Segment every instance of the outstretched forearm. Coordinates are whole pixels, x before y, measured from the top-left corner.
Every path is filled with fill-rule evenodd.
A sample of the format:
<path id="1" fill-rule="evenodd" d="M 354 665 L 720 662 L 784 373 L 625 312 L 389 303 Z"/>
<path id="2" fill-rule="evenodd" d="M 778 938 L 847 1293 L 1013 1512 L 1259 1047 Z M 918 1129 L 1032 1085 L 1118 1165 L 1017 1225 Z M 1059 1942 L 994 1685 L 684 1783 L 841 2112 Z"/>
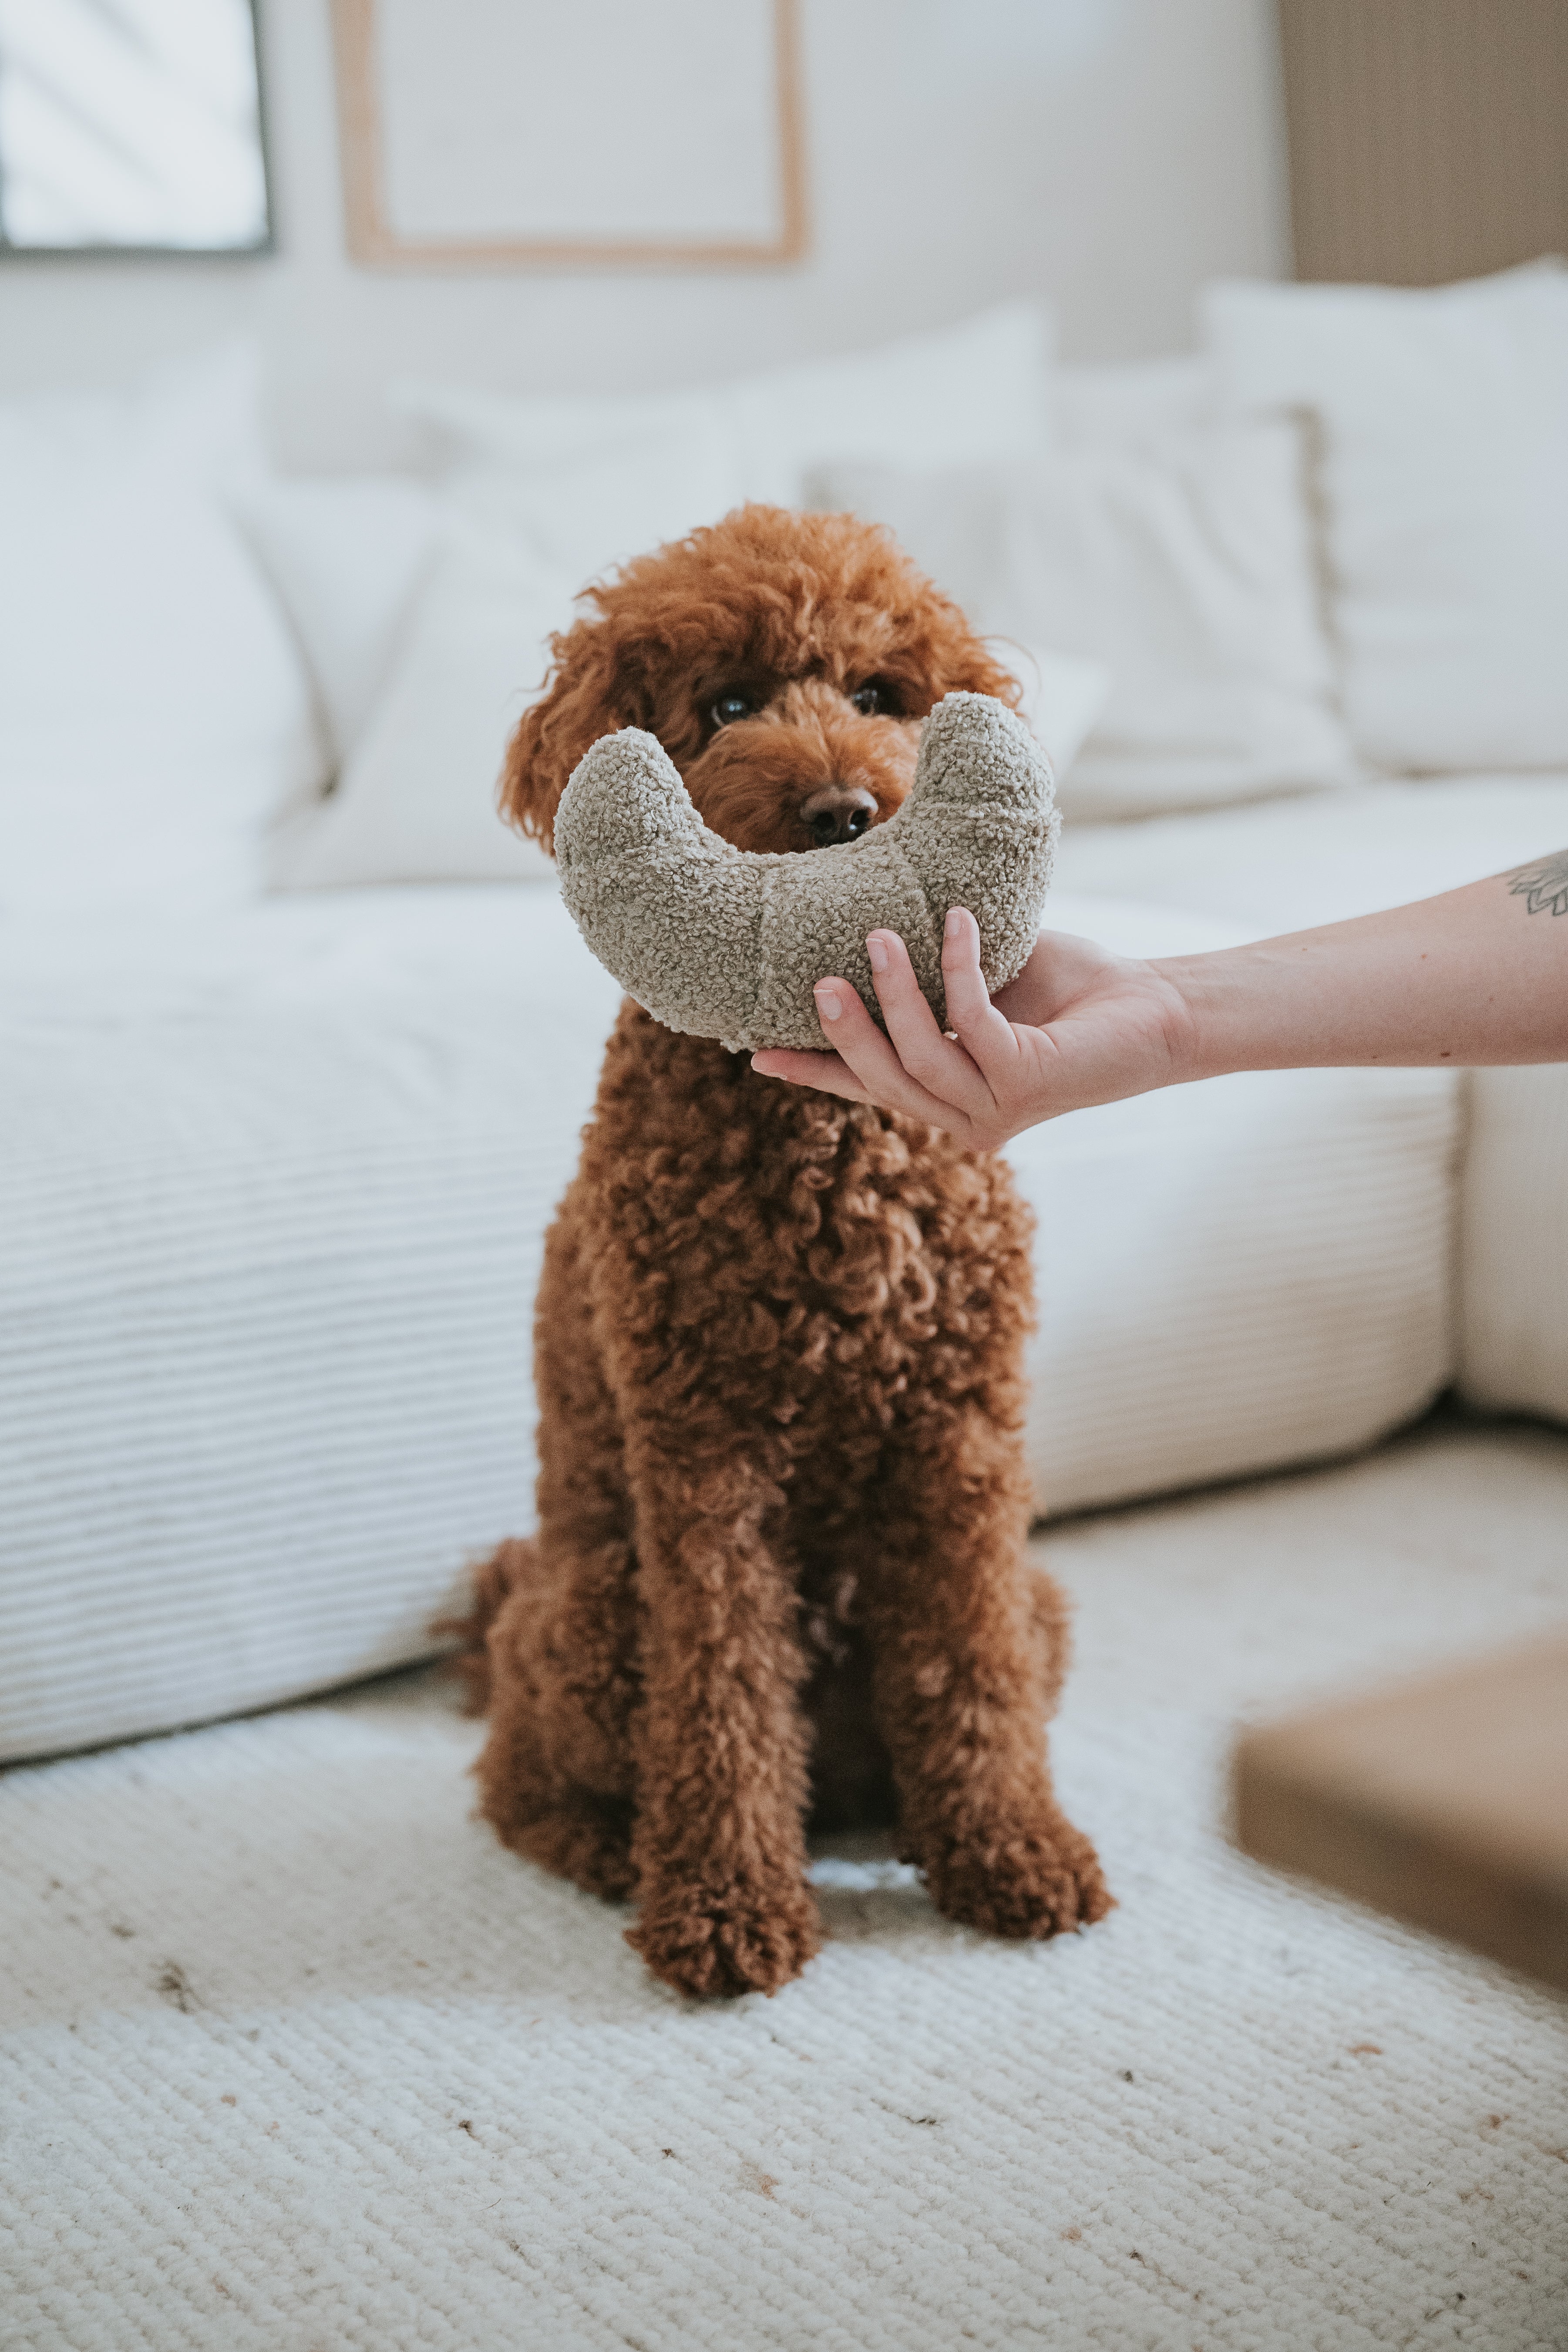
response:
<path id="1" fill-rule="evenodd" d="M 1173 987 L 1190 1011 L 1191 1077 L 1247 1069 L 1318 1066 L 1534 1063 L 1568 1058 L 1568 852 L 1442 896 L 1339 924 L 1210 954 L 1156 961 L 1152 968 Z"/>
<path id="2" fill-rule="evenodd" d="M 921 995 L 902 941 L 882 931 L 867 941 L 887 1034 L 878 1028 L 848 983 L 829 976 L 816 990 L 827 1054 L 773 1051 L 755 1056 L 756 1070 L 943 1125 L 975 1149 L 994 1149 L 1025 1128 L 1068 1111 L 1223 1073 L 1281 1067 L 1511 1064 L 1568 1060 L 1568 850 L 1457 891 L 1372 916 L 1224 951 L 1144 962 L 1110 955 L 1089 941 L 1043 932 L 1023 971 L 992 1001 L 984 988 L 977 929 L 963 909 L 949 914 L 942 954 L 949 1030 L 944 1036 Z"/>

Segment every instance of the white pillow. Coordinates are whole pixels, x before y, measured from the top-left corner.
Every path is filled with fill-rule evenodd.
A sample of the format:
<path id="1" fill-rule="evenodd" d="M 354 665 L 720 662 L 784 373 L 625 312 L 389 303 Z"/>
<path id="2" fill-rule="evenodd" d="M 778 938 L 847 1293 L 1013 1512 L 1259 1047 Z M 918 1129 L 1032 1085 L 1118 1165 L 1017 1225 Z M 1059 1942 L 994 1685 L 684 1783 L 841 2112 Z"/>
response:
<path id="1" fill-rule="evenodd" d="M 1221 285 L 1206 293 L 1202 313 L 1223 396 L 1233 414 L 1291 408 L 1310 411 L 1319 425 L 1326 546 L 1350 728 L 1363 754 L 1389 768 L 1409 772 L 1568 765 L 1568 278 L 1553 268 L 1530 268 L 1476 284 L 1431 290 Z"/>
<path id="2" fill-rule="evenodd" d="M 319 783 L 326 767 L 303 668 L 274 599 L 217 493 L 218 484 L 263 470 L 251 354 L 238 346 L 160 371 L 131 392 L 40 394 L 0 404 L 0 907 L 154 896 L 242 896 L 259 886 L 266 827 L 295 793 Z"/>
<path id="3" fill-rule="evenodd" d="M 1047 752 L 1058 793 L 1082 747 L 1110 698 L 1112 674 L 1105 663 L 994 637 L 988 646 L 994 658 L 1011 671 L 1024 691 L 1020 712 Z"/>
<path id="4" fill-rule="evenodd" d="M 574 580 L 543 571 L 512 539 L 456 524 L 415 604 L 396 649 L 388 682 L 331 796 L 298 819 L 279 842 L 274 878 L 285 889 L 389 883 L 543 879 L 554 873 L 546 853 L 506 826 L 496 808 L 496 788 L 508 740 L 524 706 L 540 691 L 548 662 L 547 637 L 572 622 Z"/>
<path id="5" fill-rule="evenodd" d="M 1354 763 L 1334 706 L 1331 656 L 1317 613 L 1297 434 L 1279 422 L 1231 431 L 1196 430 L 1136 447 L 1087 446 L 1029 465 L 915 475 L 878 468 L 829 467 L 816 483 L 820 500 L 883 521 L 980 627 L 1030 644 L 1044 643 L 1108 665 L 1112 681 L 1104 716 L 1075 763 L 1061 800 L 1067 813 L 1109 819 L 1353 782 Z"/>
<path id="6" fill-rule="evenodd" d="M 449 525 L 438 557 L 395 650 L 388 683 L 331 795 L 301 813 L 279 837 L 273 872 L 280 888 L 313 888 L 383 883 L 546 879 L 554 873 L 547 855 L 500 820 L 495 790 L 507 742 L 521 713 L 542 686 L 549 658 L 548 637 L 574 619 L 573 582 L 540 567 L 514 537 L 458 520 Z M 1110 675 L 1102 664 L 999 641 L 991 649 L 1020 678 L 1025 711 L 1049 753 L 1058 780 L 1065 774 L 1110 692 Z"/>
<path id="7" fill-rule="evenodd" d="M 1053 373 L 1051 414 L 1054 443 L 1068 445 L 1156 446 L 1171 434 L 1210 425 L 1215 417 L 1215 390 L 1212 367 L 1205 356 L 1177 356 L 1121 364 L 1060 366 Z"/>
<path id="8" fill-rule="evenodd" d="M 396 477 L 269 482 L 242 492 L 235 501 L 240 520 L 287 611 L 315 683 L 339 768 L 362 732 L 386 678 L 395 643 L 420 583 L 435 559 L 445 519 L 442 502 L 426 485 Z"/>
<path id="9" fill-rule="evenodd" d="M 460 541 L 476 550 L 489 542 L 509 577 L 543 570 L 580 586 L 612 565 L 721 517 L 740 497 L 738 482 L 724 473 L 706 438 L 688 427 L 641 435 L 619 445 L 530 469 L 476 465 L 454 470 L 447 496 L 412 478 L 391 477 L 268 483 L 237 499 L 237 510 L 289 614 L 317 686 L 341 772 L 387 689 L 405 625 L 455 520 Z"/>
<path id="10" fill-rule="evenodd" d="M 409 384 L 395 389 L 392 404 L 426 425 L 434 439 L 437 467 L 449 484 L 481 482 L 479 496 L 492 495 L 497 474 L 511 477 L 509 518 L 549 560 L 585 577 L 605 563 L 658 543 L 747 499 L 797 506 L 808 467 L 826 459 L 865 458 L 913 467 L 1029 456 L 1044 446 L 1048 404 L 1048 338 L 1044 316 L 1031 304 L 1014 304 L 943 332 L 912 337 L 872 352 L 784 368 L 713 387 L 648 396 L 510 396 Z M 595 489 L 595 511 L 581 531 L 568 531 L 573 501 L 557 479 L 561 469 L 596 460 L 626 469 L 623 503 L 617 508 L 607 479 Z M 639 445 L 652 441 L 664 449 L 658 468 Z M 658 517 L 646 512 L 651 489 Z"/>
<path id="11" fill-rule="evenodd" d="M 538 464 L 475 462 L 451 467 L 446 478 L 449 502 L 481 525 L 515 535 L 541 565 L 568 576 L 578 589 L 622 562 L 715 521 L 743 500 L 744 491 L 731 452 L 702 426 L 689 423 L 635 434 L 598 448 L 566 454 Z"/>

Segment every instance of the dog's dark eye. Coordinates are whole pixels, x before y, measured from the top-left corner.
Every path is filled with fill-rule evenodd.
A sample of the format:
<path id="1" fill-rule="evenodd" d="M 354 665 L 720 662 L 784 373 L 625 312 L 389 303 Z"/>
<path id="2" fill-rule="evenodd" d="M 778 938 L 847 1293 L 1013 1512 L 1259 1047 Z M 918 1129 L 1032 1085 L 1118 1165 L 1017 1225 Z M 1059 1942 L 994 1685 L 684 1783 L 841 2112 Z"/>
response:
<path id="1" fill-rule="evenodd" d="M 752 715 L 753 706 L 750 698 L 739 692 L 731 692 L 719 697 L 710 707 L 710 717 L 715 726 L 721 728 Z"/>
<path id="2" fill-rule="evenodd" d="M 893 707 L 893 698 L 889 689 L 881 683 L 873 681 L 855 689 L 848 698 L 854 708 L 863 715 L 871 715 L 889 711 Z"/>

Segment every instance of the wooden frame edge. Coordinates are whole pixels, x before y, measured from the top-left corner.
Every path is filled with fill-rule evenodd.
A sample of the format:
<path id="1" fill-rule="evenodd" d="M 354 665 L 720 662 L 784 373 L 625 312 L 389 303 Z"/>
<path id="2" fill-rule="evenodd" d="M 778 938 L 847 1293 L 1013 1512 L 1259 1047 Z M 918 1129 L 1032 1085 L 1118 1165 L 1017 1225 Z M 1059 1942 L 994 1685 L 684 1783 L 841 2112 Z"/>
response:
<path id="1" fill-rule="evenodd" d="M 390 268 L 764 267 L 789 265 L 805 257 L 810 242 L 806 198 L 797 0 L 773 0 L 782 218 L 780 236 L 770 242 L 665 243 L 519 240 L 403 239 L 395 235 L 386 220 L 381 126 L 375 76 L 375 0 L 331 0 L 346 240 L 350 258 L 363 265 Z"/>

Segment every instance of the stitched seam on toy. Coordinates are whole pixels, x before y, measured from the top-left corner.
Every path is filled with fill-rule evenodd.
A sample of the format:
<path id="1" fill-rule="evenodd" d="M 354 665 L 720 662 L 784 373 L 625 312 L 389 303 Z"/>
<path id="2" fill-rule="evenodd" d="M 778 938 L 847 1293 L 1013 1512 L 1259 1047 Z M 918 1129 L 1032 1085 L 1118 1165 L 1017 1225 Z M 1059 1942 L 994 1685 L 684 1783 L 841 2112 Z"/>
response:
<path id="1" fill-rule="evenodd" d="M 750 942 L 752 971 L 754 976 L 751 1004 L 744 1019 L 741 1050 L 756 1050 L 745 1043 L 747 1036 L 754 1038 L 758 1030 L 765 979 L 763 948 L 764 935 L 779 876 L 779 868 L 771 868 L 762 873 Z"/>
<path id="2" fill-rule="evenodd" d="M 926 943 L 930 959 L 942 989 L 943 1003 L 945 1008 L 945 984 L 942 972 L 942 921 L 936 918 L 926 884 L 903 845 L 896 842 L 889 845 L 896 856 L 906 879 L 912 885 L 916 899 L 924 911 L 928 934 Z"/>

